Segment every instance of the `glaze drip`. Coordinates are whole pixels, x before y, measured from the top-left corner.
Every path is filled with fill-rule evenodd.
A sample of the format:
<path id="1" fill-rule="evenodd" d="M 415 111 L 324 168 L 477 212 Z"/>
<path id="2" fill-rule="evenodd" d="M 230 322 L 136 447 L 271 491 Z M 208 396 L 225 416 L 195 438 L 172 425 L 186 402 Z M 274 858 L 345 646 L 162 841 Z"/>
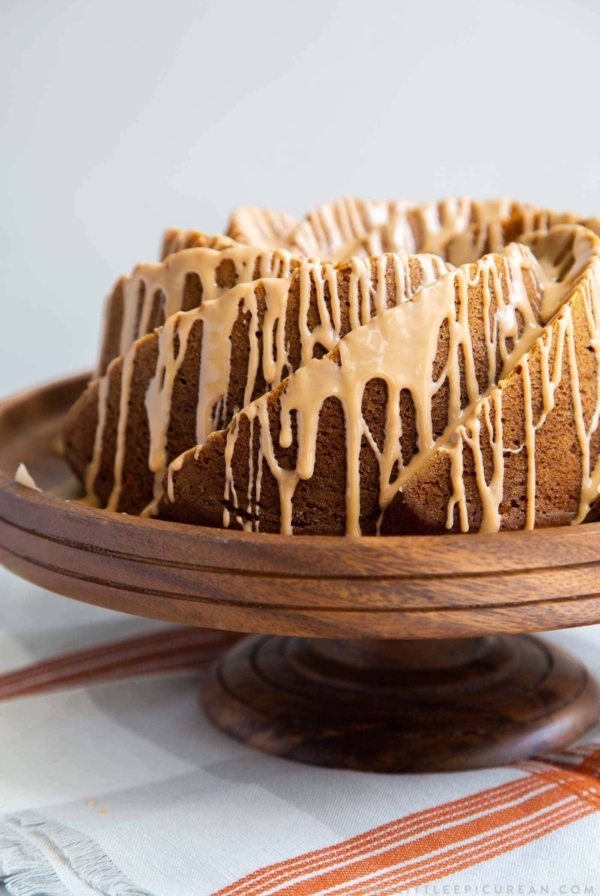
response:
<path id="1" fill-rule="evenodd" d="M 296 298 L 298 317 L 293 329 L 300 349 L 300 365 L 309 362 L 319 345 L 331 351 L 347 330 L 361 325 L 391 305 L 408 301 L 421 286 L 432 283 L 448 270 L 448 265 L 436 256 L 386 255 L 376 259 L 352 259 L 346 266 L 299 261 L 291 277 L 268 278 L 241 284 L 218 297 L 204 300 L 198 309 L 170 315 L 157 335 L 159 357 L 145 397 L 150 440 L 148 467 L 155 479 L 155 498 L 144 513 L 154 514 L 162 492 L 162 481 L 169 458 L 167 448 L 174 384 L 186 356 L 193 326 L 202 324 L 201 349 L 195 363 L 199 368 L 199 387 L 196 401 L 196 429 L 189 442 L 201 444 L 216 427 L 226 425 L 234 414 L 256 397 L 256 389 L 270 391 L 298 366 L 290 361 L 288 350 L 287 311 L 291 293 Z M 143 341 L 136 340 L 124 354 L 121 364 L 121 381 L 112 491 L 106 509 L 118 511 L 122 494 L 132 386 L 137 356 Z M 193 257 L 212 250 L 187 250 L 171 257 L 164 266 L 153 266 L 155 273 L 147 276 L 144 297 L 159 284 L 166 295 L 179 295 Z M 85 476 L 89 502 L 95 501 L 95 485 L 102 459 L 111 366 L 98 385 L 98 422 L 92 459 Z M 232 339 L 235 325 L 242 319 L 247 320 L 246 335 L 248 346 L 243 400 L 233 407 L 230 392 L 232 372 Z M 260 258 L 281 261 L 278 273 L 292 256 L 276 253 L 260 256 L 250 249 L 248 265 Z M 140 327 L 144 327 L 144 310 L 142 306 Z M 349 324 L 342 330 L 347 316 Z"/>
<path id="2" fill-rule="evenodd" d="M 228 236 L 240 243 L 268 250 L 274 248 L 289 247 L 290 243 L 289 237 L 296 224 L 295 219 L 288 214 L 258 207 L 240 207 L 233 212 L 228 228 Z"/>
<path id="3" fill-rule="evenodd" d="M 341 261 L 352 255 L 376 255 L 386 251 L 436 254 L 447 258 L 449 244 L 453 242 L 458 246 L 461 235 L 466 234 L 474 227 L 485 227 L 486 232 L 497 236 L 486 251 L 500 251 L 506 243 L 502 238 L 500 221 L 512 215 L 522 218 L 525 233 L 535 229 L 535 210 L 525 204 L 503 199 L 477 202 L 467 197 L 450 197 L 438 202 L 429 202 L 419 205 L 403 201 L 391 201 L 387 202 L 346 198 L 322 205 L 310 212 L 290 235 L 289 246 L 295 251 L 306 256 L 329 257 Z M 477 260 L 483 253 L 471 238 L 465 240 L 459 264 Z"/>
<path id="4" fill-rule="evenodd" d="M 471 510 L 464 482 L 469 475 L 477 484 L 483 532 L 502 527 L 506 458 L 513 452 L 527 458 L 527 528 L 536 524 L 537 444 L 568 374 L 578 456 L 581 460 L 581 500 L 574 520 L 580 523 L 600 493 L 600 470 L 596 462 L 600 384 L 597 332 L 597 247 L 589 230 L 600 234 L 600 219 L 554 212 L 507 200 L 476 202 L 463 196 L 424 204 L 346 198 L 314 208 L 302 222 L 267 209 L 244 208 L 234 211 L 227 236 L 172 230 L 164 235 L 161 264 L 141 265 L 118 283 L 108 302 L 100 370 L 108 372 L 97 383 L 97 427 L 85 478 L 89 503 L 101 503 L 94 492 L 98 479 L 115 483 L 106 506 L 118 511 L 126 493 L 132 400 L 140 404 L 138 356 L 144 335 L 156 329 L 156 363 L 143 401 L 149 432 L 148 470 L 154 475 L 154 500 L 145 513 L 156 513 L 171 444 L 169 440 L 174 389 L 191 351 L 199 370 L 195 428 L 196 458 L 212 430 L 223 427 L 243 406 L 252 439 L 260 443 L 259 456 L 249 451 L 249 485 L 238 489 L 230 466 L 237 444 L 236 423 L 228 433 L 225 499 L 238 525 L 257 526 L 264 471 L 269 469 L 279 487 L 283 531 L 293 531 L 293 495 L 299 481 L 312 477 L 320 407 L 332 395 L 343 404 L 346 426 L 348 532 L 360 533 L 360 450 L 367 443 L 379 467 L 381 513 L 434 455 L 448 456 L 453 484 L 446 512 L 448 527 L 470 528 Z M 299 366 L 301 370 L 287 384 L 281 400 L 280 448 L 300 443 L 295 470 L 280 470 L 268 432 L 267 397 L 251 400 L 271 390 Z M 360 411 L 364 386 L 372 379 L 384 380 L 388 396 L 383 443 L 374 438 Z M 516 448 L 505 445 L 506 394 L 502 377 L 518 376 L 523 397 L 523 442 Z M 576 291 L 584 305 L 595 368 L 595 406 L 589 411 L 590 363 L 580 376 L 581 336 L 573 317 Z M 405 422 L 398 410 L 401 393 L 409 394 L 416 421 L 416 449 L 401 449 Z M 232 337 L 242 326 L 248 350 L 232 372 Z M 432 407 L 447 403 L 443 433 L 433 424 Z M 179 457 L 169 469 L 168 496 L 174 499 L 173 478 L 184 461 Z M 447 356 L 440 361 L 438 351 L 441 331 L 446 332 Z M 244 382 L 233 398 L 231 379 L 239 374 Z M 342 341 L 337 356 L 316 361 Z M 536 405 L 539 379 L 543 394 L 541 412 Z M 112 427 L 110 450 L 105 439 L 107 426 Z M 479 294 L 479 307 L 472 307 L 473 293 Z M 388 315 L 402 321 L 392 327 Z"/>
<path id="5" fill-rule="evenodd" d="M 120 354 L 124 355 L 131 344 L 149 331 L 149 321 L 156 293 L 164 294 L 164 319 L 181 310 L 187 277 L 191 274 L 197 275 L 202 286 L 202 302 L 209 301 L 226 292 L 231 288 L 229 284 L 219 285 L 218 270 L 228 262 L 234 266 L 236 282 L 241 283 L 250 282 L 259 277 L 287 277 L 293 266 L 292 256 L 285 249 L 265 252 L 249 247 L 235 246 L 221 251 L 205 248 L 184 250 L 168 257 L 164 264 L 149 264 L 139 265 L 123 285 L 124 305 L 124 319 L 121 334 Z M 140 306 L 140 293 L 143 298 Z"/>
<path id="6" fill-rule="evenodd" d="M 424 288 L 408 303 L 383 313 L 342 340 L 339 345 L 339 359 L 332 357 L 310 361 L 288 380 L 281 396 L 281 427 L 278 444 L 285 449 L 293 443 L 292 416 L 297 418 L 297 458 L 294 470 L 279 466 L 269 425 L 268 396 L 257 399 L 242 412 L 252 425 L 260 424 L 260 446 L 257 465 L 251 457 L 253 450 L 251 442 L 247 466 L 259 470 L 264 462 L 279 485 L 282 534 L 292 534 L 293 498 L 298 481 L 312 478 L 314 471 L 320 409 L 327 398 L 334 396 L 342 403 L 346 425 L 347 488 L 346 508 L 347 534 L 360 535 L 360 452 L 363 438 L 370 435 L 362 413 L 362 399 L 366 383 L 375 378 L 384 379 L 388 390 L 384 445 L 380 451 L 372 437 L 369 441 L 376 454 L 380 473 L 380 506 L 384 510 L 403 483 L 438 444 L 433 432 L 432 403 L 439 390 L 448 383 L 446 431 L 457 427 L 466 412 L 461 401 L 461 386 L 466 387 L 468 404 L 473 406 L 483 393 L 476 372 L 474 338 L 485 339 L 486 381 L 483 392 L 491 390 L 505 369 L 509 369 L 538 336 L 542 328 L 536 312 L 543 294 L 543 273 L 531 250 L 513 243 L 502 255 L 489 255 L 475 265 L 467 265 Z M 398 410 L 402 390 L 410 392 L 415 409 L 418 438 L 418 452 L 406 463 L 401 451 L 402 420 Z M 234 480 L 232 463 L 240 421 L 235 419 L 228 432 L 225 458 L 226 474 L 224 504 L 240 507 Z M 447 360 L 437 380 L 433 375 L 440 335 L 444 324 L 448 323 L 449 343 Z M 483 306 L 483 325 L 473 318 L 472 291 L 478 288 Z M 239 514 L 236 522 L 247 529 L 253 526 Z M 224 526 L 230 521 L 226 510 Z"/>
<path id="7" fill-rule="evenodd" d="M 477 406 L 472 417 L 459 427 L 443 450 L 450 457 L 451 467 L 452 495 L 448 504 L 446 528 L 454 528 L 454 508 L 458 508 L 461 532 L 469 531 L 468 499 L 464 471 L 464 450 L 468 447 L 473 459 L 476 489 L 482 516 L 479 532 L 496 532 L 502 527 L 501 503 L 505 494 L 505 458 L 508 453 L 524 452 L 526 459 L 526 509 L 523 529 L 533 529 L 536 523 L 537 464 L 545 464 L 545 457 L 537 458 L 537 439 L 556 407 L 557 390 L 567 378 L 570 397 L 570 423 L 574 429 L 581 467 L 580 498 L 571 522 L 582 523 L 600 493 L 600 464 L 597 459 L 593 463 L 591 447 L 600 420 L 600 243 L 590 232 L 579 228 L 556 228 L 549 237 L 533 238 L 543 259 L 554 248 L 559 262 L 547 261 L 550 278 L 548 293 L 555 307 L 560 285 L 570 296 L 533 346 L 520 360 L 512 378 L 501 384 Z M 524 440 L 514 448 L 504 443 L 503 404 L 516 377 L 520 377 L 523 406 Z M 593 353 L 596 371 L 591 410 L 584 411 L 578 357 L 587 350 Z M 564 265 L 564 245 L 575 234 L 568 276 L 561 281 L 552 278 Z M 532 383 L 531 364 L 535 358 L 542 404 L 536 419 Z M 486 477 L 484 469 L 485 435 L 491 447 L 492 475 Z M 587 326 L 583 333 L 576 328 L 573 316 L 578 307 L 582 305 Z"/>
<path id="8" fill-rule="evenodd" d="M 343 260 L 354 253 L 353 244 L 357 241 L 365 240 L 371 233 L 401 217 L 409 204 L 405 202 L 381 201 L 347 198 L 343 198 L 336 201 L 324 204 L 310 211 L 304 220 L 300 222 L 289 236 L 289 247 L 307 257 L 332 258 L 336 257 Z M 400 251 L 410 251 L 410 248 L 396 241 L 394 248 Z"/>

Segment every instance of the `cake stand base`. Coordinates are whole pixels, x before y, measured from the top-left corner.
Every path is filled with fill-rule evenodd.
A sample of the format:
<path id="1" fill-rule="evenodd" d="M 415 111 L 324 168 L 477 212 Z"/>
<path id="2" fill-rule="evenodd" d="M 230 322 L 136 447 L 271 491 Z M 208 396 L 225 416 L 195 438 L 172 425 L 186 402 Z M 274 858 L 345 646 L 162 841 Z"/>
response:
<path id="1" fill-rule="evenodd" d="M 551 644 L 532 636 L 516 635 L 451 640 L 373 641 L 330 640 L 275 636 L 252 636 L 243 639 L 209 669 L 203 686 L 202 704 L 210 719 L 220 729 L 248 746 L 272 754 L 317 766 L 392 773 L 437 772 L 503 765 L 562 748 L 584 734 L 599 719 L 599 690 L 582 665 Z"/>

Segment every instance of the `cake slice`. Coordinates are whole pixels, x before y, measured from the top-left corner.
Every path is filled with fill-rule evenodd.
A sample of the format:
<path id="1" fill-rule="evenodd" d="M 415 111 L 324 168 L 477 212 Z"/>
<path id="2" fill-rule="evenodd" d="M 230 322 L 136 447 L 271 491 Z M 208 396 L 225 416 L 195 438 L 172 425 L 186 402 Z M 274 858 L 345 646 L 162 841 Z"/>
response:
<path id="1" fill-rule="evenodd" d="M 553 270 L 545 270 L 529 248 L 514 243 L 503 251 L 447 274 L 418 293 L 411 302 L 385 312 L 343 339 L 338 348 L 322 359 L 311 361 L 269 394 L 258 399 L 236 416 L 226 431 L 213 434 L 203 446 L 190 450 L 171 463 L 159 512 L 162 518 L 211 526 L 227 526 L 288 534 L 374 534 L 382 510 L 421 460 L 494 388 L 500 378 L 533 343 L 561 298 L 554 283 L 543 286 Z"/>
<path id="2" fill-rule="evenodd" d="M 167 255 L 164 262 L 138 265 L 130 276 L 120 278 L 106 302 L 100 357 L 97 375 L 102 376 L 113 359 L 125 353 L 134 341 L 161 326 L 171 314 L 197 308 L 203 302 L 222 295 L 236 285 L 267 277 L 287 277 L 298 262 L 286 249 L 266 250 L 241 245 L 222 237 L 207 237 L 196 232 L 167 231 L 162 252 Z M 180 245 L 195 241 L 201 244 L 172 253 Z"/>
<path id="3" fill-rule="evenodd" d="M 212 430 L 224 427 L 238 410 L 273 387 L 301 365 L 332 350 L 346 333 L 370 320 L 372 316 L 411 298 L 413 294 L 448 271 L 448 265 L 435 256 L 385 255 L 375 259 L 356 259 L 341 265 L 301 263 L 289 278 L 264 279 L 241 285 L 191 311 L 170 315 L 162 329 L 134 342 L 124 356 L 111 362 L 105 375 L 91 385 L 69 413 L 64 430 L 66 459 L 85 484 L 89 502 L 113 510 L 140 514 L 161 492 L 166 464 L 189 447 L 205 440 Z M 187 254 L 208 250 L 189 250 L 170 257 L 165 266 L 166 272 L 176 265 L 179 284 L 188 268 Z"/>
<path id="4" fill-rule="evenodd" d="M 525 529 L 582 522 L 600 495 L 600 241 L 579 228 L 564 228 L 564 239 L 573 239 L 572 254 L 585 261 L 585 270 L 569 299 L 525 355 L 492 393 L 477 405 L 474 413 L 405 484 L 386 511 L 382 528 L 384 534 L 463 532 L 470 531 L 493 532 L 503 529 Z M 534 236 L 529 241 L 538 253 L 550 248 L 552 237 Z"/>

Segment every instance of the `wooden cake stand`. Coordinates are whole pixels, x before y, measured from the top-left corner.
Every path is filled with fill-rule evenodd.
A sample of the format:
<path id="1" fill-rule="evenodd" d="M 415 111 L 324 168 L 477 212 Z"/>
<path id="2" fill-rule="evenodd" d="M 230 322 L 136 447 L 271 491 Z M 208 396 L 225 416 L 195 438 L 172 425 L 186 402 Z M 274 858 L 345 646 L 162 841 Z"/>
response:
<path id="1" fill-rule="evenodd" d="M 0 404 L 0 561 L 27 580 L 71 598 L 136 615 L 230 631 L 260 633 L 240 640 L 208 671 L 202 691 L 202 706 L 217 727 L 256 749 L 312 764 L 384 772 L 415 772 L 464 769 L 512 762 L 571 743 L 598 720 L 600 706 L 597 688 L 582 665 L 556 647 L 524 633 L 600 622 L 600 524 L 490 535 L 382 538 L 290 537 L 198 528 L 95 510 L 68 498 L 69 472 L 56 447 L 62 419 L 88 379 L 80 375 L 38 388 Z M 44 491 L 39 492 L 17 485 L 12 477 L 23 461 Z"/>

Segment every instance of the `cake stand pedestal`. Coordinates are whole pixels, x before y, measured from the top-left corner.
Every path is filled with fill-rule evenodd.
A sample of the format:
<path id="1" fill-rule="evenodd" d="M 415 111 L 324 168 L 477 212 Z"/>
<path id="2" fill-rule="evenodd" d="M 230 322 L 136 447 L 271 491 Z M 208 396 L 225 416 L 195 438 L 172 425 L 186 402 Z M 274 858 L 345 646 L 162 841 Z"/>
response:
<path id="1" fill-rule="evenodd" d="M 352 641 L 253 636 L 240 642 L 210 668 L 202 693 L 202 704 L 210 719 L 222 730 L 256 749 L 314 765 L 382 772 L 422 772 L 461 769 L 506 764 L 565 745 L 584 733 L 598 719 L 598 692 L 582 666 L 561 651 L 532 636 L 501 636 L 443 641 Z"/>
<path id="2" fill-rule="evenodd" d="M 141 616 L 232 631 L 261 633 L 240 640 L 208 670 L 202 688 L 202 706 L 216 726 L 254 749 L 321 766 L 383 772 L 434 772 L 504 764 L 567 746 L 597 722 L 600 712 L 599 691 L 581 664 L 546 641 L 523 633 L 599 622 L 600 524 L 525 532 L 439 537 L 366 538 L 290 537 L 213 530 L 132 517 L 90 508 L 74 500 L 73 484 L 55 446 L 64 414 L 85 385 L 85 376 L 54 382 L 0 404 L 0 562 L 21 576 L 65 596 Z M 12 478 L 19 462 L 24 462 L 44 492 L 18 486 Z"/>

